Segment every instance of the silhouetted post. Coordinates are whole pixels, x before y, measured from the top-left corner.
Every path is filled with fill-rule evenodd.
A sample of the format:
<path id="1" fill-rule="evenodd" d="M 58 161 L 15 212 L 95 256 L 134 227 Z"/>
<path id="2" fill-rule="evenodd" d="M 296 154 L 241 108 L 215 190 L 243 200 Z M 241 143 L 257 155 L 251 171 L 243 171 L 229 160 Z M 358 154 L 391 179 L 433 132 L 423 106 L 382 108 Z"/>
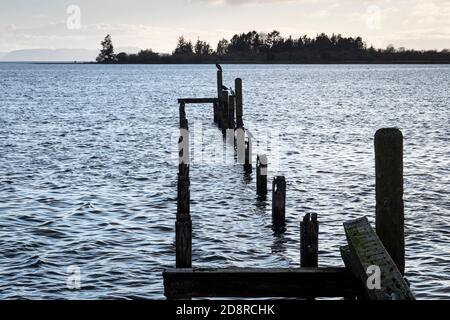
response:
<path id="1" fill-rule="evenodd" d="M 185 103 L 183 102 L 182 103 L 181 102 L 179 107 L 180 123 L 180 128 L 184 127 L 183 126 L 183 123 L 186 118 L 185 105 Z"/>
<path id="2" fill-rule="evenodd" d="M 375 135 L 376 180 L 376 232 L 391 257 L 396 264 L 403 276 L 405 265 L 404 215 L 403 190 L 403 136 L 400 130 L 393 128 L 379 129 Z"/>
<path id="3" fill-rule="evenodd" d="M 252 172 L 252 161 L 251 157 L 252 153 L 252 146 L 251 139 L 248 137 L 246 137 L 245 140 L 245 155 L 244 172 L 247 174 L 251 174 Z"/>
<path id="4" fill-rule="evenodd" d="M 240 78 L 236 78 L 238 79 L 235 79 L 235 86 L 236 106 L 236 127 L 242 127 L 244 126 L 243 121 L 243 104 L 242 85 L 242 81 Z"/>
<path id="5" fill-rule="evenodd" d="M 222 91 L 223 83 L 223 75 L 221 70 L 218 70 L 217 73 L 217 96 L 220 101 Z"/>
<path id="6" fill-rule="evenodd" d="M 256 172 L 257 194 L 260 198 L 265 198 L 267 194 L 267 177 L 268 169 L 267 167 L 268 163 L 267 156 L 265 155 L 257 155 Z"/>
<path id="7" fill-rule="evenodd" d="M 221 111 L 222 111 L 222 124 L 221 129 L 222 127 L 222 133 L 225 135 L 228 128 L 229 114 L 229 106 L 228 99 L 229 101 L 228 91 L 222 91 L 222 103 L 223 107 Z"/>
<path id="8" fill-rule="evenodd" d="M 230 94 L 228 101 L 228 129 L 235 129 L 235 96 L 231 95 Z"/>
<path id="9" fill-rule="evenodd" d="M 189 132 L 187 119 L 184 119 L 180 130 L 179 149 L 179 163 L 177 204 L 176 227 L 176 268 L 190 268 L 192 264 L 192 224 L 190 218 L 190 191 L 189 168 Z"/>
<path id="10" fill-rule="evenodd" d="M 316 213 L 311 214 L 307 213 L 303 219 L 300 223 L 300 249 L 301 267 L 318 267 L 318 239 L 319 227 Z"/>
<path id="11" fill-rule="evenodd" d="M 217 125 L 218 121 L 218 102 L 215 102 L 213 105 L 213 115 L 214 123 L 216 123 Z"/>
<path id="12" fill-rule="evenodd" d="M 278 176 L 274 177 L 272 189 L 272 215 L 273 225 L 274 229 L 279 230 L 285 230 L 285 213 L 286 191 L 286 182 L 284 176 Z"/>
<path id="13" fill-rule="evenodd" d="M 192 268 L 192 223 L 189 215 L 183 215 L 178 217 L 177 216 L 176 229 L 176 268 Z"/>
<path id="14" fill-rule="evenodd" d="M 218 126 L 221 130 L 222 127 L 223 107 L 222 93 L 223 91 L 222 86 L 223 88 L 223 78 L 222 71 L 218 69 L 217 74 L 217 95 L 218 99 L 217 112 L 217 122 Z"/>

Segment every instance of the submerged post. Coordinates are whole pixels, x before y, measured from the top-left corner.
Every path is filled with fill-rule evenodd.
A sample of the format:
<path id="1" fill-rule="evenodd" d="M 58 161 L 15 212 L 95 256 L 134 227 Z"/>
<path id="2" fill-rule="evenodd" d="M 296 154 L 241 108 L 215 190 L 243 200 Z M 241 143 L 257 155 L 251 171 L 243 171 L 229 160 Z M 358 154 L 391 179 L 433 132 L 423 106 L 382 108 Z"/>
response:
<path id="1" fill-rule="evenodd" d="M 303 219 L 300 223 L 300 261 L 301 267 L 318 267 L 318 237 L 319 227 L 316 213 L 311 214 L 307 213 Z"/>
<path id="2" fill-rule="evenodd" d="M 246 137 L 245 140 L 245 155 L 244 170 L 245 174 L 251 174 L 252 172 L 252 165 L 251 161 L 252 150 L 251 139 L 248 137 Z"/>
<path id="3" fill-rule="evenodd" d="M 375 135 L 376 188 L 376 232 L 390 256 L 396 264 L 403 276 L 405 265 L 404 215 L 403 190 L 403 136 L 400 130 L 395 128 L 385 128 L 377 131 Z"/>
<path id="4" fill-rule="evenodd" d="M 257 155 L 256 172 L 257 194 L 260 198 L 265 198 L 267 194 L 267 183 L 268 163 L 267 156 L 265 155 Z"/>
<path id="5" fill-rule="evenodd" d="M 236 78 L 238 79 L 235 79 L 235 87 L 236 107 L 236 127 L 242 127 L 244 126 L 243 121 L 243 104 L 242 85 L 242 81 L 240 78 Z"/>
<path id="6" fill-rule="evenodd" d="M 278 176 L 274 177 L 272 189 L 272 214 L 273 228 L 276 230 L 285 230 L 285 213 L 286 191 L 286 182 L 284 176 Z"/>

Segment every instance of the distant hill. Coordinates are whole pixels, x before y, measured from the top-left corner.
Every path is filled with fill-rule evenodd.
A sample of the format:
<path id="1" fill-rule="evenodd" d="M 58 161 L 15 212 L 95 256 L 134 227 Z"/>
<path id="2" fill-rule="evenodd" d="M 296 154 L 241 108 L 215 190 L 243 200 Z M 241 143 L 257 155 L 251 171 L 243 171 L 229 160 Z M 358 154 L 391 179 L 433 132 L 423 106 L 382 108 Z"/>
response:
<path id="1" fill-rule="evenodd" d="M 80 49 L 44 49 L 34 49 L 18 50 L 5 53 L 0 52 L 0 61 L 15 62 L 21 62 L 25 61 L 34 62 L 74 62 L 72 61 L 85 62 L 94 61 L 100 50 Z M 117 53 L 121 52 L 136 53 L 141 49 L 133 47 L 118 47 L 115 51 Z"/>

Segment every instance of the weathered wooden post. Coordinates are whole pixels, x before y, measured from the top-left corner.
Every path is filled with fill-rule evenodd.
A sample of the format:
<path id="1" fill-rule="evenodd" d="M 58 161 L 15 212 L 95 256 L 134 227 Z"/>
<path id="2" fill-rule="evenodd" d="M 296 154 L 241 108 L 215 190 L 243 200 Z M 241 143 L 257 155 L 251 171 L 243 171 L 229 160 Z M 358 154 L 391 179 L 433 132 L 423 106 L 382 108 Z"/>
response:
<path id="1" fill-rule="evenodd" d="M 251 174 L 252 172 L 252 147 L 251 138 L 247 137 L 245 139 L 245 155 L 244 170 L 245 174 Z"/>
<path id="2" fill-rule="evenodd" d="M 192 255 L 192 225 L 190 217 L 190 190 L 189 167 L 189 135 L 188 122 L 185 116 L 181 121 L 180 127 L 179 150 L 179 163 L 177 204 L 176 227 L 176 268 L 187 268 L 191 267 Z"/>
<path id="3" fill-rule="evenodd" d="M 260 198 L 265 198 L 267 194 L 267 181 L 268 167 L 267 169 L 268 163 L 267 156 L 265 155 L 257 155 L 256 172 L 257 194 Z"/>
<path id="4" fill-rule="evenodd" d="M 245 132 L 244 128 L 240 127 L 237 127 L 235 131 L 235 147 L 236 145 L 238 163 L 243 165 L 244 164 L 245 164 L 246 145 L 245 140 Z"/>
<path id="5" fill-rule="evenodd" d="M 222 99 L 221 97 L 222 102 L 222 106 L 223 106 L 221 111 L 222 113 L 222 117 L 221 122 L 222 120 L 222 124 L 221 126 L 223 135 L 226 135 L 226 132 L 228 128 L 229 116 L 229 95 L 228 91 L 224 91 L 226 90 L 222 91 Z"/>
<path id="6" fill-rule="evenodd" d="M 242 81 L 240 78 L 236 78 L 238 79 L 235 79 L 235 84 L 236 110 L 236 127 L 240 128 L 244 126 L 243 121 L 243 104 L 242 85 Z"/>
<path id="7" fill-rule="evenodd" d="M 183 125 L 183 123 L 186 118 L 185 105 L 185 103 L 183 102 L 181 102 L 179 108 L 180 124 L 180 129 Z"/>
<path id="8" fill-rule="evenodd" d="M 177 215 L 176 228 L 176 268 L 192 268 L 192 222 L 189 215 L 185 214 Z"/>
<path id="9" fill-rule="evenodd" d="M 272 214 L 273 228 L 276 230 L 285 230 L 285 213 L 286 191 L 286 182 L 284 176 L 278 176 L 274 178 L 272 188 Z"/>
<path id="10" fill-rule="evenodd" d="M 217 73 L 217 96 L 218 100 L 217 107 L 217 123 L 219 128 L 221 129 L 222 127 L 222 123 L 223 103 L 222 99 L 223 85 L 223 77 L 222 70 L 218 70 Z"/>
<path id="11" fill-rule="evenodd" d="M 218 102 L 214 102 L 213 105 L 213 115 L 214 123 L 218 124 Z"/>
<path id="12" fill-rule="evenodd" d="M 228 129 L 235 129 L 235 97 L 234 95 L 230 95 L 228 98 Z"/>
<path id="13" fill-rule="evenodd" d="M 390 256 L 396 264 L 400 272 L 404 275 L 405 263 L 404 217 L 403 188 L 403 136 L 400 130 L 395 128 L 385 128 L 377 131 L 375 135 L 375 151 L 376 173 L 376 232 Z"/>
<path id="14" fill-rule="evenodd" d="M 301 267 L 318 267 L 318 239 L 319 227 L 316 213 L 311 214 L 307 213 L 303 219 L 300 223 L 300 261 Z"/>

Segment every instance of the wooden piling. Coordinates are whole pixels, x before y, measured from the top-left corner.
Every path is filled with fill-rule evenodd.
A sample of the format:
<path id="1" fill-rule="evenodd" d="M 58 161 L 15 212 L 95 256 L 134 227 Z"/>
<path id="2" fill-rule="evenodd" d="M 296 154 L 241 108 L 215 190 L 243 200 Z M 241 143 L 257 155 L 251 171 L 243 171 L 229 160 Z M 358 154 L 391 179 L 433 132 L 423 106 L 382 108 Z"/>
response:
<path id="1" fill-rule="evenodd" d="M 300 259 L 301 267 L 318 267 L 318 239 L 319 227 L 317 218 L 317 214 L 313 213 L 304 215 L 303 221 L 300 222 Z"/>
<path id="2" fill-rule="evenodd" d="M 244 165 L 246 156 L 245 157 L 246 151 L 245 136 L 245 132 L 244 128 L 240 127 L 237 127 L 235 131 L 235 146 L 237 151 L 237 155 L 238 163 L 242 165 Z"/>
<path id="3" fill-rule="evenodd" d="M 180 171 L 178 175 L 178 185 L 177 208 L 176 222 L 175 226 L 176 232 L 176 268 L 190 268 L 192 265 L 192 224 L 190 216 L 190 182 L 188 174 L 188 165 L 182 163 L 180 166 Z"/>
<path id="4" fill-rule="evenodd" d="M 228 98 L 228 129 L 235 129 L 235 97 L 234 95 L 230 95 Z"/>
<path id="5" fill-rule="evenodd" d="M 245 155 L 244 170 L 245 174 L 251 174 L 252 172 L 252 162 L 251 158 L 252 152 L 252 148 L 251 139 L 248 137 L 246 137 L 245 140 Z"/>
<path id="6" fill-rule="evenodd" d="M 222 86 L 223 88 L 223 74 L 222 70 L 218 70 L 217 73 L 217 96 L 220 101 L 222 90 L 223 92 Z"/>
<path id="7" fill-rule="evenodd" d="M 265 198 L 267 194 L 267 181 L 268 167 L 268 163 L 267 156 L 265 155 L 257 155 L 256 172 L 257 194 L 260 198 Z"/>
<path id="8" fill-rule="evenodd" d="M 274 178 L 272 188 L 272 217 L 273 225 L 274 229 L 279 230 L 285 230 L 285 213 L 286 191 L 286 182 L 284 176 L 278 176 Z"/>
<path id="9" fill-rule="evenodd" d="M 228 91 L 222 91 L 222 99 L 221 97 L 222 107 L 221 111 L 222 113 L 222 118 L 221 120 L 222 124 L 221 126 L 222 132 L 225 136 L 228 128 L 229 116 L 229 95 Z"/>
<path id="10" fill-rule="evenodd" d="M 186 119 L 185 104 L 184 102 L 181 102 L 179 106 L 180 129 L 181 127 L 182 129 L 185 122 Z"/>
<path id="11" fill-rule="evenodd" d="M 222 90 L 223 84 L 223 75 L 221 70 L 218 70 L 217 73 L 217 96 L 218 100 L 217 107 L 217 123 L 220 130 L 222 127 L 222 115 L 223 105 L 222 96 L 223 88 Z"/>
<path id="12" fill-rule="evenodd" d="M 243 104 L 242 85 L 242 81 L 240 78 L 236 78 L 238 79 L 235 79 L 235 87 L 236 107 L 235 105 L 236 111 L 236 127 L 242 127 L 244 126 L 243 121 Z"/>
<path id="13" fill-rule="evenodd" d="M 214 123 L 216 123 L 217 125 L 218 113 L 218 102 L 214 102 L 213 105 L 213 119 Z"/>
<path id="14" fill-rule="evenodd" d="M 176 268 L 188 268 L 192 267 L 192 221 L 188 218 L 184 220 L 177 220 L 176 225 Z"/>
<path id="15" fill-rule="evenodd" d="M 376 232 L 390 256 L 396 264 L 402 275 L 404 274 L 405 264 L 404 218 L 403 187 L 403 136 L 400 130 L 393 128 L 385 128 L 377 131 L 375 135 L 376 180 Z"/>

